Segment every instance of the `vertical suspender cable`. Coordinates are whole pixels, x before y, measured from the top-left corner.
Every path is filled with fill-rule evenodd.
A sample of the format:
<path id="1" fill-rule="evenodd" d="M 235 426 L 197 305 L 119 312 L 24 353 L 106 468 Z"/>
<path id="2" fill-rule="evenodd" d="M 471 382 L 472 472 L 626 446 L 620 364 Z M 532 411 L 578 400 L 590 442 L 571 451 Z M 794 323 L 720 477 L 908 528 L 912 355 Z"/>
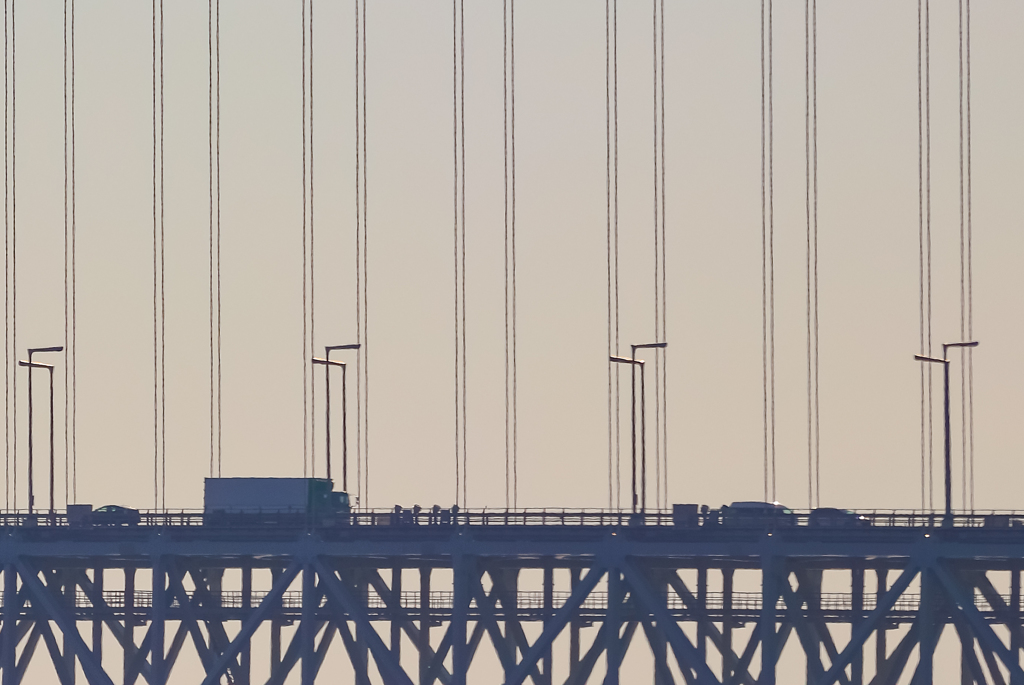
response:
<path id="1" fill-rule="evenodd" d="M 517 507 L 518 484 L 517 443 L 517 398 L 516 309 L 517 305 L 516 288 L 515 179 L 515 64 L 514 41 L 514 0 L 503 2 L 505 45 L 504 51 L 505 113 L 505 318 L 506 462 L 506 507 Z"/>
<path id="2" fill-rule="evenodd" d="M 160 0 L 159 6 L 160 14 L 160 118 L 159 122 L 160 160 L 159 178 L 160 186 L 160 352 L 161 424 L 161 488 L 160 497 L 162 508 L 166 511 L 166 308 L 165 277 L 165 177 L 164 112 L 164 0 Z"/>
<path id="3" fill-rule="evenodd" d="M 659 125 L 658 114 L 659 95 L 658 88 L 658 0 L 652 0 L 652 80 L 653 158 L 654 280 L 654 336 L 657 341 L 660 331 L 660 245 L 659 216 L 659 169 L 658 146 Z M 655 354 L 655 437 L 655 506 L 660 509 L 661 485 L 661 452 L 660 448 L 661 420 L 661 394 L 660 355 Z"/>
<path id="4" fill-rule="evenodd" d="M 314 89 L 314 0 L 309 0 L 308 36 L 309 48 L 309 66 L 308 71 L 309 93 L 309 239 L 309 277 L 310 281 L 309 292 L 310 303 L 309 320 L 309 357 L 315 356 L 315 218 L 314 195 L 315 178 Z M 309 380 L 310 385 L 311 461 L 311 476 L 316 477 L 316 388 L 315 377 L 311 376 Z"/>
<path id="5" fill-rule="evenodd" d="M 363 417 L 364 459 L 365 463 L 364 474 L 364 492 L 369 503 L 369 394 L 370 390 L 369 371 L 368 314 L 368 159 L 367 132 L 368 128 L 367 117 L 367 51 L 366 0 L 362 1 L 362 29 L 361 33 L 362 47 L 361 55 L 362 65 L 361 75 L 362 81 L 362 144 L 363 150 L 362 159 L 363 241 L 362 257 L 363 261 L 362 275 L 363 281 L 362 294 L 363 298 L 362 347 L 364 351 L 362 359 L 363 387 Z"/>
<path id="6" fill-rule="evenodd" d="M 767 246 L 766 190 L 765 167 L 766 156 L 765 145 L 765 35 L 765 20 L 766 0 L 761 0 L 761 181 L 762 227 L 762 356 L 763 378 L 763 496 L 767 502 L 769 491 L 768 487 L 769 479 L 768 396 L 767 301 L 767 262 L 766 258 Z"/>
<path id="7" fill-rule="evenodd" d="M 612 143 L 612 201 L 613 223 L 614 287 L 615 354 L 620 355 L 619 279 L 619 241 L 618 220 L 619 214 L 618 191 L 618 93 L 617 89 L 618 79 L 617 56 L 617 12 L 618 0 L 612 0 L 612 98 L 613 120 Z M 620 370 L 616 363 L 615 368 L 615 416 L 616 464 L 615 468 L 616 490 L 616 508 L 621 508 L 621 447 Z"/>
<path id="8" fill-rule="evenodd" d="M 509 184 L 508 161 L 509 154 L 508 125 L 508 19 L 507 0 L 503 0 L 503 88 L 504 178 L 504 288 L 505 380 L 505 505 L 508 510 L 511 504 L 511 413 L 510 396 L 511 387 L 510 374 L 510 327 L 509 320 L 510 314 L 509 297 L 510 293 L 509 266 Z"/>
<path id="9" fill-rule="evenodd" d="M 774 501 L 776 493 L 775 472 L 775 393 L 774 338 L 773 191 L 772 78 L 772 0 L 762 0 L 761 8 L 762 46 L 761 60 L 762 78 L 762 250 L 763 359 L 764 411 L 764 496 L 767 501 L 770 494 Z"/>
<path id="10" fill-rule="evenodd" d="M 366 36 L 366 4 L 364 0 L 360 13 L 360 1 L 356 0 L 354 4 L 355 39 L 354 61 L 355 73 L 355 205 L 356 227 L 355 235 L 356 277 L 355 303 L 357 340 L 362 346 L 356 351 L 357 387 L 357 461 L 357 495 L 363 506 L 367 506 L 369 483 L 369 365 L 368 342 L 368 241 L 367 236 L 368 196 L 367 189 Z"/>
<path id="11" fill-rule="evenodd" d="M 918 0 L 918 102 L 919 156 L 918 163 L 919 199 L 919 343 L 921 356 L 926 354 L 925 285 L 924 189 L 923 98 L 923 0 Z M 926 485 L 927 477 L 928 448 L 927 439 L 927 419 L 926 365 L 920 366 L 921 430 L 921 509 L 928 509 L 927 489 Z"/>
<path id="12" fill-rule="evenodd" d="M 513 506 L 518 508 L 518 427 L 517 352 L 517 265 L 516 234 L 516 177 L 515 74 L 515 0 L 510 0 L 510 64 L 511 128 L 510 132 L 511 142 L 511 230 L 512 328 L 512 429 L 513 479 Z"/>
<path id="13" fill-rule="evenodd" d="M 964 1 L 958 0 L 958 30 L 959 68 L 958 75 L 959 117 L 959 182 L 960 278 L 960 340 L 966 340 L 966 285 L 965 196 L 964 101 Z M 964 347 L 960 349 L 961 439 L 961 508 L 967 510 L 968 481 L 967 444 L 967 389 L 966 364 L 967 354 Z"/>
<path id="14" fill-rule="evenodd" d="M 813 224 L 812 238 L 813 256 L 813 300 L 814 394 L 814 420 L 815 500 L 816 506 L 821 506 L 820 495 L 820 445 L 819 344 L 818 230 L 818 162 L 817 111 L 817 41 L 816 0 L 811 0 L 812 44 L 812 73 L 811 77 L 812 95 L 812 134 Z"/>
<path id="15" fill-rule="evenodd" d="M 607 303 L 607 353 L 609 357 L 614 353 L 612 334 L 613 319 L 612 300 L 612 249 L 611 216 L 611 95 L 610 62 L 610 10 L 611 0 L 605 0 L 606 59 L 606 213 Z M 614 428 L 616 415 L 613 400 L 613 373 L 615 364 L 608 361 L 608 506 L 610 510 L 614 505 L 614 473 L 615 439 Z"/>
<path id="16" fill-rule="evenodd" d="M 360 23 L 359 0 L 355 0 L 354 7 L 355 13 L 354 17 L 355 89 L 355 210 L 356 227 L 355 236 L 356 275 L 355 304 L 357 341 L 362 342 L 362 277 L 361 206 L 360 196 L 361 190 L 361 142 L 360 133 L 361 129 L 360 86 Z M 361 505 L 365 505 L 362 499 L 362 474 L 363 470 L 362 429 L 362 348 L 356 350 L 357 360 L 357 402 L 356 406 L 357 416 L 356 426 L 357 432 L 357 458 L 356 462 L 357 474 L 357 497 Z"/>
<path id="17" fill-rule="evenodd" d="M 154 509 L 159 508 L 159 458 L 160 454 L 159 425 L 160 410 L 159 397 L 159 316 L 158 299 L 159 277 L 158 271 L 159 265 L 158 185 L 157 170 L 158 161 L 157 116 L 157 69 L 158 49 L 157 26 L 158 17 L 157 0 L 152 0 L 152 160 L 153 232 L 153 376 L 154 380 L 153 395 L 153 407 L 154 467 L 153 476 L 154 498 Z"/>
<path id="18" fill-rule="evenodd" d="M 459 82 L 460 164 L 460 222 L 461 280 L 460 284 L 462 303 L 461 311 L 462 379 L 462 430 L 463 452 L 463 507 L 467 506 L 468 478 L 467 404 L 466 317 L 466 256 L 465 239 L 466 235 L 465 218 L 465 52 L 464 25 L 464 0 L 459 0 Z"/>
<path id="19" fill-rule="evenodd" d="M 814 466 L 813 461 L 813 387 L 812 312 L 811 235 L 812 231 L 811 216 L 811 154 L 810 93 L 810 0 L 805 0 L 805 201 L 806 223 L 806 317 L 807 321 L 806 332 L 807 356 L 807 422 L 808 508 L 814 508 L 813 487 Z"/>
<path id="20" fill-rule="evenodd" d="M 459 285 L 459 201 L 458 110 L 458 0 L 453 0 L 453 150 L 453 207 L 454 295 L 454 328 L 455 358 L 454 366 L 455 380 L 455 495 L 456 505 L 460 500 L 460 495 L 462 475 L 461 470 L 461 448 L 460 429 L 461 423 L 460 382 L 460 339 L 459 335 L 460 325 L 459 312 L 460 308 Z"/>
<path id="21" fill-rule="evenodd" d="M 926 281 L 927 337 L 928 355 L 932 354 L 932 301 L 931 270 L 932 252 L 931 229 L 931 179 L 930 80 L 930 0 L 925 0 L 925 127 L 925 228 L 926 250 Z M 934 460 L 933 441 L 934 436 L 933 423 L 933 372 L 929 366 L 928 375 L 929 477 L 929 508 L 934 508 L 933 485 Z"/>
<path id="22" fill-rule="evenodd" d="M 960 0 L 960 132 L 961 272 L 961 340 L 973 340 L 973 275 L 971 189 L 971 118 L 970 15 L 970 0 Z M 973 409 L 973 348 L 961 348 L 961 354 L 962 480 L 962 506 L 974 511 L 974 432 Z"/>
<path id="23" fill-rule="evenodd" d="M 166 309 L 165 305 L 164 252 L 164 166 L 163 111 L 164 107 L 163 28 L 163 0 L 153 0 L 152 13 L 153 60 L 152 64 L 153 182 L 153 319 L 154 385 L 154 508 L 160 508 L 161 498 L 165 492 L 166 454 L 165 326 Z"/>
<path id="24" fill-rule="evenodd" d="M 69 210 L 69 108 L 68 87 L 69 73 L 68 36 L 69 0 L 64 0 L 64 42 L 63 46 L 64 108 L 64 305 L 64 341 L 65 359 L 68 359 L 70 322 L 69 301 L 69 263 L 70 241 Z M 69 381 L 69 365 L 66 360 L 64 367 L 65 374 L 64 391 L 64 413 L 65 417 L 64 434 L 64 464 L 65 468 L 64 479 L 65 509 L 69 500 L 70 455 L 69 426 L 68 420 L 70 400 Z"/>
<path id="25" fill-rule="evenodd" d="M 220 0 L 215 0 L 215 94 L 216 98 L 215 113 L 215 156 L 216 172 L 215 189 L 216 211 L 215 215 L 216 223 L 216 378 L 217 389 L 216 393 L 217 409 L 217 477 L 221 477 L 222 473 L 222 298 L 221 271 L 221 141 L 220 135 L 221 121 L 220 26 Z"/>
<path id="26" fill-rule="evenodd" d="M 10 13 L 11 17 L 10 30 L 11 34 L 10 77 L 11 107 L 10 119 L 11 177 L 10 183 L 11 225 L 11 314 L 12 374 L 13 454 L 13 507 L 17 509 L 18 484 L 17 457 L 17 424 L 17 351 L 18 347 L 17 330 L 17 172 L 16 150 L 17 136 L 16 128 L 17 110 L 16 97 L 17 93 L 16 80 L 16 5 L 12 0 Z"/>
<path id="27" fill-rule="evenodd" d="M 308 208 L 307 171 L 307 74 L 306 67 L 307 51 L 306 40 L 306 0 L 301 0 L 301 90 L 302 104 L 301 108 L 302 124 L 302 283 L 302 312 L 303 316 L 302 333 L 303 404 L 303 478 L 309 474 L 310 451 L 309 446 L 309 390 L 310 380 L 308 355 L 309 325 L 308 284 L 308 240 L 307 236 Z"/>
<path id="28" fill-rule="evenodd" d="M 71 14 L 70 23 L 70 124 L 71 138 L 70 142 L 71 152 L 70 175 L 71 267 L 71 328 L 70 345 L 71 389 L 71 451 L 72 473 L 72 502 L 77 504 L 77 397 L 77 308 L 77 276 L 76 175 L 75 82 L 75 0 L 71 0 L 70 7 Z"/>
<path id="29" fill-rule="evenodd" d="M 818 216 L 817 161 L 817 55 L 816 0 L 805 0 L 805 147 L 807 251 L 806 257 L 807 283 L 807 339 L 808 501 L 810 507 L 820 506 L 820 442 L 819 419 L 818 285 Z"/>
<path id="30" fill-rule="evenodd" d="M 966 66 L 966 123 L 966 165 L 967 263 L 967 340 L 973 340 L 973 257 L 971 158 L 971 47 L 971 0 L 966 0 L 965 12 L 966 28 L 965 34 L 966 52 L 965 60 Z M 970 480 L 970 509 L 973 514 L 975 506 L 974 419 L 974 393 L 973 348 L 968 348 L 967 357 L 968 379 L 968 417 Z"/>
<path id="31" fill-rule="evenodd" d="M 215 474 L 216 395 L 215 374 L 215 337 L 214 318 L 215 314 L 214 299 L 215 295 L 214 246 L 214 211 L 214 117 L 213 113 L 214 65 L 214 35 L 213 0 L 208 0 L 208 133 L 209 159 L 209 318 L 210 372 L 210 442 L 209 477 L 213 478 Z"/>
<path id="32" fill-rule="evenodd" d="M 4 127 L 4 148 L 5 166 L 4 170 L 5 190 L 4 194 L 5 202 L 4 218 L 5 226 L 4 248 L 5 252 L 5 388 L 5 509 L 10 510 L 12 489 L 11 482 L 11 440 L 12 436 L 11 413 L 11 370 L 12 366 L 11 343 L 10 290 L 11 254 L 9 241 L 10 227 L 9 207 L 10 203 L 9 192 L 10 188 L 8 175 L 9 169 L 9 98 L 10 89 L 8 11 L 7 0 L 4 0 L 4 82 L 5 86 L 4 105 L 5 114 Z"/>
<path id="33" fill-rule="evenodd" d="M 664 31 L 665 21 L 664 0 L 660 0 L 660 96 L 661 141 L 661 273 L 662 281 L 661 294 L 662 328 L 659 340 L 667 343 L 667 304 L 666 203 L 667 189 L 666 185 L 665 122 L 665 42 Z M 654 350 L 661 355 L 662 421 L 662 469 L 663 503 L 668 506 L 668 404 L 667 361 L 668 347 Z"/>
<path id="34" fill-rule="evenodd" d="M 772 0 L 768 0 L 768 163 L 768 218 L 769 302 L 769 338 L 771 371 L 770 376 L 771 411 L 771 470 L 772 500 L 777 499 L 776 478 L 776 434 L 775 349 L 775 295 L 774 272 L 774 199 L 773 176 L 774 165 L 773 156 L 774 139 L 773 112 L 773 15 Z"/>
<path id="35" fill-rule="evenodd" d="M 652 36 L 653 50 L 653 117 L 654 259 L 654 286 L 655 340 L 663 342 L 667 341 L 667 272 L 665 228 L 665 84 L 664 0 L 652 0 L 653 18 Z M 667 505 L 667 349 L 655 349 L 655 438 L 656 506 Z"/>
<path id="36" fill-rule="evenodd" d="M 465 148 L 464 103 L 465 89 L 464 68 L 465 64 L 464 17 L 464 0 L 453 0 L 453 120 L 454 192 L 455 335 L 456 427 L 456 502 L 465 507 L 468 493 L 467 480 L 467 435 L 466 328 L 465 213 Z"/>

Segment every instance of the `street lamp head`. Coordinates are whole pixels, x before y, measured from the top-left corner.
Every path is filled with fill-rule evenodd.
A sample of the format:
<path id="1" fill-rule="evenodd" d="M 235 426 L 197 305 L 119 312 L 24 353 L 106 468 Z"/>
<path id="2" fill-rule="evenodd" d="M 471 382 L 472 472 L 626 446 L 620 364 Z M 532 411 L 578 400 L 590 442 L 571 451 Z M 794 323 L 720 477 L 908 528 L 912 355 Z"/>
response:
<path id="1" fill-rule="evenodd" d="M 325 350 L 328 352 L 339 350 L 353 350 L 362 348 L 360 343 L 354 343 L 356 344 L 333 345 L 329 346 L 325 346 Z"/>
<path id="2" fill-rule="evenodd" d="M 19 360 L 19 365 L 23 367 L 48 369 L 53 372 L 54 368 L 53 365 L 23 360 Z"/>
<path id="3" fill-rule="evenodd" d="M 947 363 L 948 360 L 918 354 L 914 354 L 914 359 L 920 361 L 936 363 Z"/>
<path id="4" fill-rule="evenodd" d="M 963 342 L 946 343 L 942 344 L 944 349 L 951 347 L 970 348 L 977 347 L 980 343 L 977 341 L 961 341 Z"/>
<path id="5" fill-rule="evenodd" d="M 610 361 L 617 363 L 630 364 L 642 366 L 644 365 L 644 361 L 624 357 L 614 356 L 609 357 Z"/>
<path id="6" fill-rule="evenodd" d="M 51 346 L 49 347 L 28 348 L 28 353 L 30 356 L 36 353 L 51 353 L 61 352 L 64 350 L 63 346 Z"/>
<path id="7" fill-rule="evenodd" d="M 318 365 L 345 367 L 347 365 L 346 362 L 342 362 L 323 358 L 319 358 L 313 357 L 311 361 L 313 364 Z"/>
<path id="8" fill-rule="evenodd" d="M 667 348 L 667 342 L 653 342 L 655 343 L 650 343 L 631 345 L 631 347 L 634 351 L 638 349 Z"/>

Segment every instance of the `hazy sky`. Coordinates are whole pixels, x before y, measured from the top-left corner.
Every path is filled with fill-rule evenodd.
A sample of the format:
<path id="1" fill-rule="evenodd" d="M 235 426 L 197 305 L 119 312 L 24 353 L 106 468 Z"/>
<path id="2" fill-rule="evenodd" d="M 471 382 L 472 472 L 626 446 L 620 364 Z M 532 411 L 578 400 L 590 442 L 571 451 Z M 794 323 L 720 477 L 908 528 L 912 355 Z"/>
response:
<path id="1" fill-rule="evenodd" d="M 919 288 L 917 3 L 910 0 L 819 1 L 818 58 L 821 502 L 831 506 L 892 508 L 920 506 Z M 760 3 L 668 0 L 665 15 L 669 393 L 669 501 L 711 504 L 762 497 L 761 140 Z M 519 465 L 520 506 L 597 507 L 608 500 L 605 110 L 605 6 L 601 1 L 516 2 Z M 370 506 L 451 504 L 454 500 L 452 161 L 452 20 L 450 3 L 379 1 L 368 7 Z M 149 3 L 94 0 L 76 3 L 78 500 L 151 507 L 153 462 L 152 27 Z M 302 475 L 302 174 L 300 3 L 275 0 L 221 0 L 223 307 L 223 471 L 225 475 Z M 1009 0 L 971 2 L 974 331 L 976 498 L 978 508 L 1020 508 L 1024 359 L 1015 351 L 1022 334 L 1024 135 L 1021 130 L 1024 4 Z M 176 0 L 165 4 L 166 317 L 168 506 L 198 507 L 209 462 L 209 239 L 207 2 Z M 466 3 L 466 173 L 469 505 L 504 506 L 504 422 L 502 8 L 497 0 Z M 17 239 L 17 350 L 64 341 L 63 2 L 37 0 L 17 3 L 16 207 Z M 793 506 L 807 506 L 807 419 L 804 2 L 776 0 L 774 16 L 774 166 L 778 499 Z M 355 338 L 353 13 L 351 3 L 315 1 L 316 347 Z M 654 336 L 651 3 L 622 2 L 619 8 L 620 335 L 625 346 Z M 960 225 L 957 1 L 931 1 L 931 201 L 933 341 L 960 337 Z M 18 504 L 24 506 L 27 423 L 24 369 L 18 371 Z M 64 373 L 57 368 L 57 452 L 62 461 Z M 954 412 L 955 503 L 960 507 L 960 416 Z M 46 411 L 37 415 L 37 458 L 45 455 Z M 935 458 L 941 450 L 940 413 L 935 413 Z M 956 363 L 953 408 L 961 406 Z"/>

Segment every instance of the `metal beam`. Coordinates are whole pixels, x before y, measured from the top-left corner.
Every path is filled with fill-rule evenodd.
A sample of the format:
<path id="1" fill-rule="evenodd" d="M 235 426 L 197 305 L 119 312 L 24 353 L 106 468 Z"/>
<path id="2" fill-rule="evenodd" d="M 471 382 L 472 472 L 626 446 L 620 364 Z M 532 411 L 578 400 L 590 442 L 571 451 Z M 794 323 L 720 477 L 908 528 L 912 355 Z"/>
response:
<path id="1" fill-rule="evenodd" d="M 991 627 L 981 615 L 974 603 L 973 596 L 968 597 L 941 560 L 937 560 L 932 568 L 937 578 L 941 582 L 949 596 L 957 605 L 973 629 L 975 635 L 984 648 L 989 649 L 997 655 L 1009 672 L 1011 685 L 1024 685 L 1024 672 L 1015 657 L 995 634 Z"/>
<path id="2" fill-rule="evenodd" d="M 621 567 L 633 596 L 644 609 L 653 615 L 659 628 L 665 632 L 667 639 L 673 650 L 681 671 L 690 668 L 696 672 L 696 682 L 702 685 L 719 685 L 719 681 L 714 675 L 705 661 L 701 660 L 698 652 L 669 613 L 667 609 L 650 588 L 644 576 L 631 560 L 625 560 Z"/>
<path id="3" fill-rule="evenodd" d="M 568 622 L 605 573 L 605 567 L 595 564 L 572 593 L 566 602 L 555 614 L 551 621 L 531 647 L 506 683 L 506 685 L 521 685 L 556 637 Z"/>
<path id="4" fill-rule="evenodd" d="M 17 587 L 17 572 L 13 563 L 4 564 L 3 610 L 3 626 L 0 636 L 2 640 L 2 658 L 0 658 L 0 668 L 2 668 L 2 685 L 14 685 L 16 674 L 16 648 L 18 640 L 17 633 L 17 616 L 21 608 L 20 601 L 16 604 L 18 596 Z"/>
<path id="5" fill-rule="evenodd" d="M 886 593 L 877 606 L 852 632 L 850 641 L 822 678 L 821 685 L 834 685 L 840 671 L 845 671 L 846 666 L 850 664 L 878 623 L 882 620 L 919 572 L 919 567 L 914 562 L 906 567 L 901 575 Z"/>
<path id="6" fill-rule="evenodd" d="M 209 674 L 213 666 L 213 655 L 207 645 L 194 613 L 191 599 L 186 593 L 182 582 L 183 574 L 171 561 L 168 565 L 168 578 L 172 596 L 177 599 L 179 610 L 182 615 L 180 625 L 186 629 L 191 636 L 198 656 L 206 674 Z"/>
<path id="7" fill-rule="evenodd" d="M 378 670 L 387 685 L 412 685 L 412 681 L 393 657 L 370 622 L 359 603 L 343 585 L 333 571 L 327 568 L 321 560 L 317 560 L 314 564 L 319 574 L 321 582 L 329 601 L 348 614 L 349 619 L 356 623 L 357 629 L 364 631 L 371 652 L 377 664 Z"/>
<path id="8" fill-rule="evenodd" d="M 490 637 L 506 679 L 516 665 L 514 653 L 510 653 L 509 645 L 498 624 L 494 606 L 495 602 L 494 591 L 490 596 L 486 593 L 482 585 L 481 578 L 478 574 L 474 573 L 472 578 L 467 581 L 471 583 L 471 591 L 476 601 L 481 615 L 479 620 Z M 451 639 L 450 635 L 445 635 Z"/>
<path id="9" fill-rule="evenodd" d="M 697 620 L 706 624 L 706 632 L 712 643 L 719 650 L 726 668 L 722 670 L 736 670 L 738 678 L 743 685 L 757 685 L 747 667 L 740 667 L 741 659 L 733 650 L 731 646 L 731 626 L 724 625 L 721 631 L 707 615 L 706 607 L 700 603 L 675 571 L 666 575 L 669 585 L 673 588 L 683 601 L 686 606 L 697 615 Z M 723 616 L 723 624 L 729 620 L 728 616 Z M 729 682 L 729 677 L 724 677 L 723 682 Z M 726 628 L 728 628 L 728 639 L 726 639 Z"/>
<path id="10" fill-rule="evenodd" d="M 50 619 L 54 621 L 65 636 L 70 638 L 69 646 L 79 661 L 90 685 L 113 685 L 112 681 L 86 645 L 77 629 L 74 617 L 67 615 L 63 608 L 43 585 L 34 571 L 23 558 L 17 564 L 23 583 L 27 585 L 33 605 L 42 608 Z"/>
<path id="11" fill-rule="evenodd" d="M 920 631 L 920 622 L 915 622 L 894 650 L 877 669 L 876 673 L 869 685 L 895 685 L 900 678 L 914 648 L 917 644 Z"/>
<path id="12" fill-rule="evenodd" d="M 51 661 L 55 669 L 61 685 L 74 685 L 74 681 L 73 670 L 69 670 L 68 666 L 52 632 L 48 621 L 43 620 L 37 622 L 45 644 L 50 655 Z"/>
<path id="13" fill-rule="evenodd" d="M 293 561 L 274 584 L 259 606 L 247 620 L 243 622 L 238 634 L 214 663 L 213 667 L 204 680 L 202 685 L 217 685 L 227 667 L 265 619 L 275 607 L 287 588 L 301 570 L 301 564 Z"/>
<path id="14" fill-rule="evenodd" d="M 433 663 L 437 661 L 435 653 L 429 644 L 423 644 L 420 637 L 421 633 L 406 610 L 402 607 L 393 590 L 387 586 L 377 570 L 369 568 L 366 572 L 366 579 L 381 598 L 387 608 L 397 616 L 405 617 L 400 621 L 400 627 L 416 647 L 418 652 L 426 657 L 428 668 L 433 668 Z M 451 685 L 451 675 L 444 665 L 442 659 L 434 679 L 440 679 L 443 685 Z M 450 649 L 451 637 L 447 635 L 448 645 L 445 650 Z M 428 590 L 427 598 L 429 602 L 429 590 Z"/>
<path id="15" fill-rule="evenodd" d="M 651 649 L 655 667 L 656 681 L 668 685 L 675 685 L 674 678 L 668 665 L 666 653 L 657 649 L 656 644 L 659 638 L 660 634 L 654 627 L 648 615 L 642 612 L 639 619 Z M 682 672 L 688 684 L 692 682 L 692 676 L 685 668 Z"/>
<path id="16" fill-rule="evenodd" d="M 565 682 L 565 685 L 584 685 L 589 678 L 600 656 L 604 651 L 605 639 L 605 635 L 608 630 L 607 624 L 602 623 L 595 636 L 593 643 L 584 656 L 579 662 L 578 668 L 570 673 Z"/>

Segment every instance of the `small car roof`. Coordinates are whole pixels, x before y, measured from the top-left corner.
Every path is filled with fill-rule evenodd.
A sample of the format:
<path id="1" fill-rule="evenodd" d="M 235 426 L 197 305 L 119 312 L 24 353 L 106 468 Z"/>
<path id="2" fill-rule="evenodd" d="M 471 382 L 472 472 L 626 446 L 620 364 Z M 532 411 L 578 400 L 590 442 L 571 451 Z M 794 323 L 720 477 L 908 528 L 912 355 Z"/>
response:
<path id="1" fill-rule="evenodd" d="M 742 509 L 775 510 L 784 510 L 788 508 L 778 502 L 743 501 L 738 501 L 728 505 L 729 508 Z"/>

